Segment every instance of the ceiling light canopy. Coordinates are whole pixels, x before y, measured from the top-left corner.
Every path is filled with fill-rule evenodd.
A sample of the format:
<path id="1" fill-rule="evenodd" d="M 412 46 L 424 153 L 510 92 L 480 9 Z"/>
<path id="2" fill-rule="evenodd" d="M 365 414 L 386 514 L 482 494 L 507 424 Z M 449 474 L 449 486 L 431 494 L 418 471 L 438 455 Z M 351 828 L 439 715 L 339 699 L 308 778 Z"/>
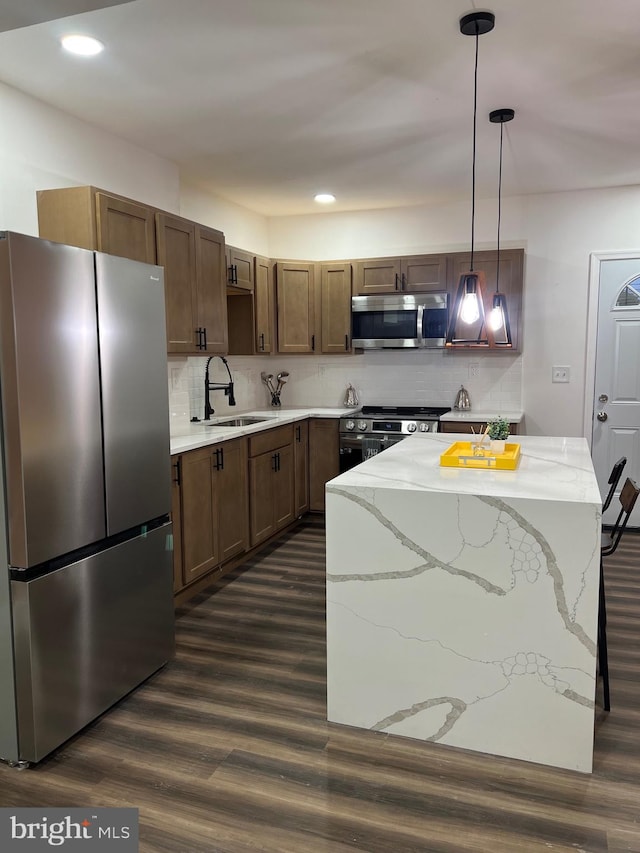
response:
<path id="1" fill-rule="evenodd" d="M 314 196 L 315 201 L 320 204 L 331 204 L 335 202 L 337 198 L 333 194 L 329 193 L 319 193 Z"/>
<path id="2" fill-rule="evenodd" d="M 64 49 L 73 54 L 83 56 L 95 56 L 104 50 L 104 44 L 98 40 L 90 36 L 75 34 L 70 34 L 61 38 L 61 43 Z"/>

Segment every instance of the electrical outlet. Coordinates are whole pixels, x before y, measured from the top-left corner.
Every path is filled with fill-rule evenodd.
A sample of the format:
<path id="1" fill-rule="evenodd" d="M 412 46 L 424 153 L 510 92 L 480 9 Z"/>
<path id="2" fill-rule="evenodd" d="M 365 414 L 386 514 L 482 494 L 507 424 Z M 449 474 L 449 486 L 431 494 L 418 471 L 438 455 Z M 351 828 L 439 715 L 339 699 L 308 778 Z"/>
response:
<path id="1" fill-rule="evenodd" d="M 179 368 L 171 368 L 171 382 L 172 390 L 178 389 L 180 385 L 180 376 L 181 372 Z"/>
<path id="2" fill-rule="evenodd" d="M 469 366 L 468 375 L 470 379 L 476 379 L 479 377 L 480 367 L 479 363 L 470 363 Z"/>
<path id="3" fill-rule="evenodd" d="M 570 383 L 570 366 L 554 365 L 552 368 L 552 383 Z"/>

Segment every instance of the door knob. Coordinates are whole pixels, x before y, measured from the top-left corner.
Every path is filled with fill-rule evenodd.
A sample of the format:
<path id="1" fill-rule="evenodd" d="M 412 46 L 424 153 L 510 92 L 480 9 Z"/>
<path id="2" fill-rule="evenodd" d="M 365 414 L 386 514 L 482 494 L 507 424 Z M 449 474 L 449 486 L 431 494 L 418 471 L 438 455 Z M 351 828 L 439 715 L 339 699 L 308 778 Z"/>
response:
<path id="1" fill-rule="evenodd" d="M 604 394 L 604 393 L 600 395 L 598 399 L 602 404 L 607 403 L 609 398 L 608 398 L 607 394 Z"/>
<path id="2" fill-rule="evenodd" d="M 608 417 L 607 413 L 603 411 L 601 411 L 597 413 L 597 418 L 600 422 L 604 422 L 607 421 Z"/>

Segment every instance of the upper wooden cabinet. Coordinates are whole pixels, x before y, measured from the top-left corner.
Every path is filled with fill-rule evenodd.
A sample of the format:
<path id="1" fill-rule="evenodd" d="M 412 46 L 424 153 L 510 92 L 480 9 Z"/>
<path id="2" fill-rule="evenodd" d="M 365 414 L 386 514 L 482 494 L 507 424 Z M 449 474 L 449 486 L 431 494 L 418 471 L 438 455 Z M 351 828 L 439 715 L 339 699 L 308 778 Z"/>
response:
<path id="1" fill-rule="evenodd" d="M 83 186 L 41 191 L 37 191 L 39 234 L 42 238 L 88 249 L 100 251 L 148 263 L 156 263 L 156 252 L 154 218 L 154 209 L 126 198 L 104 192 L 92 186 Z"/>
<path id="2" fill-rule="evenodd" d="M 310 353 L 316 351 L 314 263 L 291 261 L 277 261 L 275 265 L 276 269 L 277 338 L 279 353 Z"/>
<path id="3" fill-rule="evenodd" d="M 71 187 L 37 192 L 39 232 L 43 238 L 163 266 L 165 270 L 165 287 L 168 349 L 170 353 L 227 353 L 226 263 L 224 236 L 221 232 L 125 198 L 91 187 Z"/>
<path id="4" fill-rule="evenodd" d="M 335 264 L 320 264 L 320 352 L 325 353 L 344 353 L 351 351 L 351 297 L 352 293 L 351 264 L 337 263 Z"/>
<path id="5" fill-rule="evenodd" d="M 524 249 L 506 249 L 500 251 L 499 280 L 499 289 L 506 297 L 513 345 L 504 352 L 517 352 L 521 349 L 522 307 Z M 486 282 L 486 291 L 484 295 L 485 316 L 491 311 L 493 295 L 496 289 L 496 283 L 498 263 L 498 253 L 494 251 L 482 251 L 474 253 L 474 270 L 485 272 Z M 450 309 L 453 305 L 461 274 L 469 272 L 470 260 L 470 253 L 457 253 L 450 256 L 448 283 L 449 301 Z M 475 332 L 481 331 L 470 326 L 469 337 L 473 337 Z M 455 349 L 465 349 L 465 346 L 456 346 Z"/>
<path id="6" fill-rule="evenodd" d="M 273 264 L 270 259 L 260 256 L 253 257 L 254 269 L 253 280 L 254 284 L 253 291 L 244 290 L 236 288 L 227 288 L 227 304 L 229 339 L 229 354 L 236 355 L 269 354 L 275 350 L 275 331 L 274 280 Z"/>
<path id="7" fill-rule="evenodd" d="M 250 253 L 231 246 L 227 246 L 227 286 L 233 287 L 248 291 L 253 291 L 254 287 L 254 255 Z"/>
<path id="8" fill-rule="evenodd" d="M 274 275 L 273 264 L 270 259 L 257 255 L 254 260 L 254 294 L 255 316 L 255 340 L 257 353 L 270 353 L 274 351 L 275 304 L 274 299 Z"/>
<path id="9" fill-rule="evenodd" d="M 358 295 L 410 292 L 444 291 L 447 286 L 447 255 L 423 255 L 412 257 L 383 258 L 360 260 L 355 265 L 354 292 Z"/>

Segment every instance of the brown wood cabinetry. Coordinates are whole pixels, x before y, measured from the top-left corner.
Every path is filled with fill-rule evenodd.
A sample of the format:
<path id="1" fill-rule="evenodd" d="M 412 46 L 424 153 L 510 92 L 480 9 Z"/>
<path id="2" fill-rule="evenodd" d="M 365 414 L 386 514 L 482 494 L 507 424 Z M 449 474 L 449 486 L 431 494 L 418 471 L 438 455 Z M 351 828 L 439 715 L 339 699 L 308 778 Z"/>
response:
<path id="1" fill-rule="evenodd" d="M 382 258 L 358 261 L 355 266 L 354 292 L 359 295 L 392 293 L 399 292 L 417 292 L 444 291 L 447 287 L 447 255 L 424 255 L 412 257 Z"/>
<path id="2" fill-rule="evenodd" d="M 294 261 L 276 261 L 276 270 L 277 335 L 278 353 L 310 353 L 316 351 L 315 305 L 314 290 L 314 264 Z"/>
<path id="3" fill-rule="evenodd" d="M 39 233 L 43 238 L 163 266 L 165 270 L 165 288 L 168 349 L 169 353 L 188 353 L 199 354 L 227 352 L 226 266 L 224 236 L 221 232 L 125 198 L 91 187 L 72 187 L 37 192 Z"/>
<path id="4" fill-rule="evenodd" d="M 294 446 L 295 490 L 294 513 L 296 517 L 300 517 L 309 510 L 309 421 L 305 420 L 294 424 Z"/>
<path id="5" fill-rule="evenodd" d="M 339 475 L 339 423 L 337 419 L 320 419 L 312 418 L 309 422 L 309 497 L 310 511 L 325 511 L 325 482 Z"/>
<path id="6" fill-rule="evenodd" d="M 247 442 L 243 437 L 183 454 L 180 458 L 180 494 L 182 577 L 183 585 L 187 585 L 248 548 Z M 176 534 L 174 529 L 174 549 Z M 174 552 L 174 568 L 176 556 Z"/>
<path id="7" fill-rule="evenodd" d="M 320 308 L 319 312 L 321 329 L 320 338 L 320 352 L 329 354 L 334 353 L 340 354 L 351 351 L 351 317 L 352 271 L 351 264 L 342 263 L 320 264 Z"/>
<path id="8" fill-rule="evenodd" d="M 37 192 L 39 234 L 42 238 L 150 263 L 156 263 L 154 209 L 150 207 L 114 194 L 106 193 L 92 186 L 84 186 L 41 191 Z"/>
<path id="9" fill-rule="evenodd" d="M 523 283 L 524 249 L 505 249 L 500 252 L 500 274 L 499 284 L 500 290 L 506 297 L 512 336 L 513 346 L 505 351 L 516 352 L 521 349 L 521 318 Z M 474 254 L 474 270 L 485 272 L 486 282 L 486 291 L 484 295 L 485 316 L 491 311 L 493 294 L 496 289 L 496 281 L 498 261 L 497 251 L 481 251 Z M 460 276 L 469 271 L 470 253 L 457 253 L 450 256 L 448 284 L 449 300 L 450 307 L 453 306 Z M 475 332 L 474 327 L 469 327 L 469 338 L 473 337 Z M 466 349 L 456 345 L 455 349 Z"/>
<path id="10" fill-rule="evenodd" d="M 254 291 L 254 255 L 250 253 L 231 246 L 227 246 L 227 276 L 226 280 L 229 287 L 233 287 L 248 291 Z"/>
<path id="11" fill-rule="evenodd" d="M 462 421 L 458 422 L 448 421 L 440 421 L 439 426 L 439 431 L 443 433 L 457 433 L 470 434 L 475 433 L 476 435 L 484 431 L 486 427 L 486 421 L 482 422 L 478 422 Z M 519 432 L 519 423 L 510 423 L 510 435 L 517 435 Z"/>
<path id="12" fill-rule="evenodd" d="M 227 305 L 229 336 L 228 353 L 234 355 L 270 354 L 274 349 L 275 310 L 274 305 L 274 284 L 273 263 L 267 258 L 260 256 L 254 256 L 254 283 L 252 292 L 235 288 L 227 288 Z"/>
<path id="13" fill-rule="evenodd" d="M 183 588 L 184 584 L 182 568 L 182 525 L 181 502 L 181 474 L 182 456 L 174 456 L 171 458 L 172 476 L 171 513 L 173 545 L 173 587 L 174 593 Z"/>
<path id="14" fill-rule="evenodd" d="M 265 540 L 294 519 L 294 477 L 293 446 L 293 425 L 286 425 L 259 433 L 249 438 L 249 481 L 250 503 L 250 543 L 254 546 Z"/>

